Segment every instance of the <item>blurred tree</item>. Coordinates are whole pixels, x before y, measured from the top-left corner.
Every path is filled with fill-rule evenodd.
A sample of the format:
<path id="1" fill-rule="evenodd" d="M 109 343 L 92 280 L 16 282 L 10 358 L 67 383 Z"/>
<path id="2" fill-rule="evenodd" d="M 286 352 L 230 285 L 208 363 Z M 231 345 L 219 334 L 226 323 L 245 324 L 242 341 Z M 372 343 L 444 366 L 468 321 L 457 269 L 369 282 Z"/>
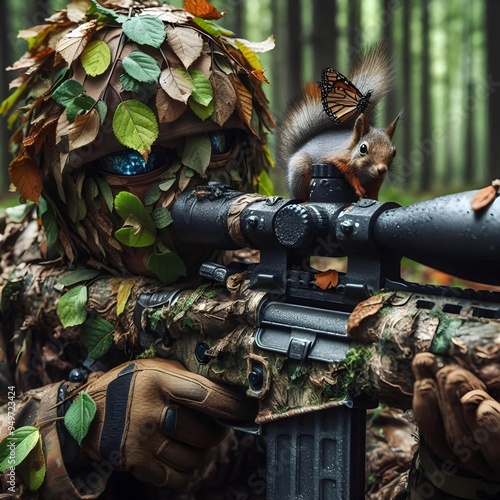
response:
<path id="1" fill-rule="evenodd" d="M 487 49 L 487 71 L 485 77 L 491 86 L 488 88 L 489 96 L 489 117 L 488 121 L 489 143 L 488 177 L 492 179 L 500 177 L 500 142 L 498 138 L 500 138 L 500 87 L 498 82 L 500 82 L 500 58 L 498 55 L 498 48 L 500 45 L 500 31 L 498 23 L 500 16 L 500 2 L 497 0 L 486 0 L 486 19 Z"/>

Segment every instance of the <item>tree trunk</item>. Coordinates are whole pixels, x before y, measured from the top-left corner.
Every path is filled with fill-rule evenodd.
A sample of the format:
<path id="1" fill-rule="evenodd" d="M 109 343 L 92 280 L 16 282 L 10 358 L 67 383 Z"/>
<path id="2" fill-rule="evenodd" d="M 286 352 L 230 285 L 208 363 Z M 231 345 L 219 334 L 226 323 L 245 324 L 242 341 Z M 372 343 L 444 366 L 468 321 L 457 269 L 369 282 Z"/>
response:
<path id="1" fill-rule="evenodd" d="M 327 67 L 334 67 L 338 64 L 337 57 L 337 40 L 338 34 L 335 29 L 336 1 L 313 0 L 312 4 L 313 14 L 312 48 L 314 57 L 313 62 L 313 71 L 314 79 L 320 81 L 322 70 Z"/>
<path id="2" fill-rule="evenodd" d="M 500 136 L 500 116 L 498 112 L 500 108 L 500 87 L 494 82 L 500 82 L 500 59 L 498 56 L 498 48 L 500 45 L 500 30 L 498 24 L 500 17 L 500 3 L 496 0 L 486 0 L 486 18 L 485 22 L 486 26 L 487 42 L 487 67 L 486 74 L 489 82 L 493 82 L 492 87 L 488 89 L 489 93 L 489 101 L 488 105 L 489 115 L 488 125 L 489 137 L 489 149 L 488 174 L 490 179 L 498 178 L 499 174 L 500 143 L 498 139 Z"/>
<path id="3" fill-rule="evenodd" d="M 429 91 L 430 83 L 430 69 L 429 46 L 430 42 L 429 38 L 429 0 L 422 0 L 422 69 L 421 92 L 421 104 L 422 108 L 421 123 L 421 141 L 431 140 L 431 127 L 430 100 L 431 96 Z M 423 149 L 420 182 L 420 189 L 425 192 L 430 190 L 432 183 L 432 177 L 433 172 L 432 163 L 432 154 L 425 153 L 426 148 Z"/>
<path id="4" fill-rule="evenodd" d="M 297 94 L 301 88 L 303 75 L 302 53 L 302 39 L 301 0 L 289 0 L 287 4 L 288 5 L 287 16 L 288 38 L 286 64 L 288 76 L 287 83 L 287 92 L 289 96 L 293 96 Z"/>

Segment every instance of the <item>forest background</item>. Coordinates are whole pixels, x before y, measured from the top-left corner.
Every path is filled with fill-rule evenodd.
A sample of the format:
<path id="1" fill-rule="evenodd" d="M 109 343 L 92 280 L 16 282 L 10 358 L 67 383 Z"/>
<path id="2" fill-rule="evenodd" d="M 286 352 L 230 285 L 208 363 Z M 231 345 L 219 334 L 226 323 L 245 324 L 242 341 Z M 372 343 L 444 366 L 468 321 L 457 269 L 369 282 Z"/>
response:
<path id="1" fill-rule="evenodd" d="M 500 0 L 212 0 L 217 9 L 228 13 L 219 23 L 245 38 L 257 42 L 273 35 L 276 41 L 275 49 L 260 56 L 271 84 L 266 90 L 272 112 L 278 120 L 289 100 L 305 82 L 319 80 L 323 68 L 332 67 L 347 75 L 351 64 L 361 47 L 384 39 L 389 42 L 396 62 L 396 79 L 393 91 L 378 108 L 378 125 L 385 126 L 404 108 L 404 119 L 398 127 L 395 138 L 398 153 L 395 164 L 381 194 L 381 199 L 396 201 L 404 205 L 414 201 L 452 192 L 484 187 L 500 175 Z M 64 8 L 68 0 L 2 0 L 3 13 L 0 17 L 0 69 L 9 66 L 26 51 L 26 41 L 17 37 L 18 30 L 40 24 L 56 9 Z M 9 184 L 7 170 L 11 156 L 5 146 L 0 149 L 0 193 L 7 193 Z M 14 76 L 12 72 L 0 71 L 0 101 L 9 94 L 8 83 Z M 285 195 L 282 170 L 278 167 L 273 174 L 277 193 Z M 0 123 L 1 144 L 6 145 L 9 134 L 5 120 Z M 182 0 L 170 0 L 171 5 L 182 6 Z"/>

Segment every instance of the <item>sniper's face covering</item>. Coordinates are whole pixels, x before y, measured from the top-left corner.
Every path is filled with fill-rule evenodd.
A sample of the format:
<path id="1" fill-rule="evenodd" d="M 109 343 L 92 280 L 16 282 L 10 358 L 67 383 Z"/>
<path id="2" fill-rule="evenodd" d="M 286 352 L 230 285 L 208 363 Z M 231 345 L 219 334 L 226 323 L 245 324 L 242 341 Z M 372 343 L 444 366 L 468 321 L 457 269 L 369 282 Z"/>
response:
<path id="1" fill-rule="evenodd" d="M 186 189 L 215 180 L 244 191 L 256 190 L 271 162 L 266 143 L 266 130 L 274 125 L 262 90 L 263 74 L 251 44 L 220 28 L 213 20 L 221 16 L 212 6 L 204 12 L 176 9 L 170 6 L 122 8 L 110 0 L 105 7 L 90 1 L 68 4 L 68 9 L 55 14 L 42 26 L 29 33 L 30 49 L 13 67 L 25 71 L 16 81 L 26 107 L 12 114 L 20 125 L 11 142 L 18 152 L 8 171 L 22 197 L 39 203 L 52 254 L 61 253 L 70 261 L 91 260 L 93 264 L 136 274 L 154 275 L 167 284 L 186 272 L 173 237 L 169 210 L 177 197 Z M 265 49 L 273 48 L 269 40 Z M 11 98 L 10 107 L 17 101 Z"/>

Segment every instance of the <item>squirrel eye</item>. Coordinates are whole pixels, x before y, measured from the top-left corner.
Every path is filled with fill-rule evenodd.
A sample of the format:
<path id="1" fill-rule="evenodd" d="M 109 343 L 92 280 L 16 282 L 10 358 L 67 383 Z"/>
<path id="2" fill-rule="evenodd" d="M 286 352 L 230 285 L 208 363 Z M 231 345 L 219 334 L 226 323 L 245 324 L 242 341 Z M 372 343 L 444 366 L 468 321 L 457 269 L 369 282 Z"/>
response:
<path id="1" fill-rule="evenodd" d="M 393 158 L 397 156 L 396 155 L 397 152 L 395 148 L 393 150 L 393 155 L 392 153 Z"/>
<path id="2" fill-rule="evenodd" d="M 368 152 L 368 146 L 366 142 L 363 142 L 360 147 L 359 151 L 361 155 L 366 155 Z"/>

